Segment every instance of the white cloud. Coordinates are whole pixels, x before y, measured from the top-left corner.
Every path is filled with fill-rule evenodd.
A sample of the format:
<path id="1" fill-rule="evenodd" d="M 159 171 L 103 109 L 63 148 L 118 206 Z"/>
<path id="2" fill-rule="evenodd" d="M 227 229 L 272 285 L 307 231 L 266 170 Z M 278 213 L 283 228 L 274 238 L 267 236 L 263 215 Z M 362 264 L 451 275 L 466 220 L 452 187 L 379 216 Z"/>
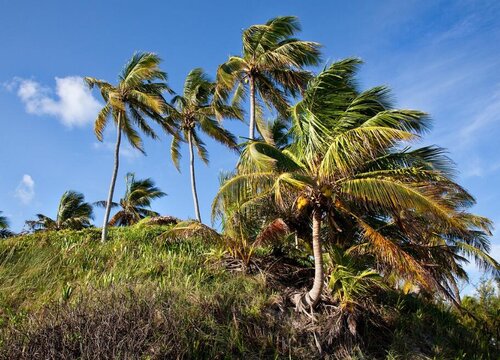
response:
<path id="1" fill-rule="evenodd" d="M 17 187 L 15 191 L 15 196 L 20 199 L 22 203 L 27 204 L 31 202 L 35 195 L 35 183 L 33 179 L 30 175 L 26 174 L 25 174 Z"/>
<path id="2" fill-rule="evenodd" d="M 76 76 L 69 76 L 61 78 L 55 77 L 56 82 L 55 95 L 54 97 L 51 89 L 43 86 L 39 83 L 33 80 L 27 79 L 17 79 L 4 86 L 8 89 L 13 89 L 17 86 L 17 94 L 21 100 L 25 105 L 26 111 L 31 114 L 40 115 L 50 115 L 59 118 L 63 124 L 69 127 L 76 126 L 83 126 L 92 122 L 95 118 L 101 105 L 93 96 L 91 92 L 84 83 L 83 78 Z"/>

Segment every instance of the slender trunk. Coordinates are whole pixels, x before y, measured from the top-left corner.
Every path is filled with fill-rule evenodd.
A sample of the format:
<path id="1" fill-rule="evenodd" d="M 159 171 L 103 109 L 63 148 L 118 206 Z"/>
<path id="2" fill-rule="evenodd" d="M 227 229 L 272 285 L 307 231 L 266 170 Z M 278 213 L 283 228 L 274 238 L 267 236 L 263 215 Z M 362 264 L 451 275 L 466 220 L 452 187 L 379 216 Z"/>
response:
<path id="1" fill-rule="evenodd" d="M 323 275 L 323 263 L 321 241 L 320 235 L 321 221 L 321 212 L 316 209 L 313 212 L 313 227 L 312 231 L 313 249 L 315 265 L 315 274 L 313 286 L 306 296 L 306 302 L 313 308 L 318 302 L 320 298 L 322 291 L 324 282 Z"/>
<path id="2" fill-rule="evenodd" d="M 121 140 L 121 117 L 122 116 L 118 115 L 117 130 L 117 138 L 115 147 L 114 158 L 114 166 L 108 195 L 105 212 L 103 225 L 102 230 L 101 242 L 105 242 L 107 238 L 108 224 L 110 213 L 113 196 L 116 181 L 119 165 L 119 152 Z"/>
<path id="3" fill-rule="evenodd" d="M 249 76 L 250 92 L 250 116 L 249 133 L 249 137 L 252 141 L 254 139 L 255 129 L 255 81 L 252 75 Z"/>
<path id="4" fill-rule="evenodd" d="M 190 155 L 190 167 L 191 183 L 193 199 L 196 216 L 196 217 L 199 222 L 202 222 L 200 213 L 197 193 L 196 184 L 195 174 L 194 159 L 193 145 L 192 140 L 192 136 L 191 132 L 189 132 L 188 139 Z"/>

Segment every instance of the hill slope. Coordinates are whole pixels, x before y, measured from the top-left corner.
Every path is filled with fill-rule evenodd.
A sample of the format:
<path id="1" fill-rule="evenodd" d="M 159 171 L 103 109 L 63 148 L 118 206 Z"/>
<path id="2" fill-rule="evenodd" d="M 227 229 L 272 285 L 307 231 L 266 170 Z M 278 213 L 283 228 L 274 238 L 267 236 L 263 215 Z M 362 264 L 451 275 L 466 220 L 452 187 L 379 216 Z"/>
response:
<path id="1" fill-rule="evenodd" d="M 334 329 L 344 329 L 333 311 L 327 311 L 327 306 L 312 320 L 306 315 L 296 313 L 287 301 L 286 288 L 261 271 L 246 275 L 229 270 L 219 261 L 221 252 L 216 246 L 195 238 L 183 241 L 161 237 L 167 227 L 139 225 L 127 228 L 112 228 L 109 243 L 99 244 L 99 229 L 77 231 L 43 232 L 11 239 L 0 243 L 0 357 L 5 359 L 20 358 L 243 358 L 292 358 L 345 357 L 347 353 L 362 353 L 369 358 L 392 358 L 414 356 L 436 356 L 443 359 L 478 352 L 480 348 L 464 339 L 473 338 L 453 313 L 445 309 L 409 296 L 389 292 L 379 295 L 381 306 L 377 321 L 364 321 L 358 328 L 356 335 L 343 334 L 332 336 Z"/>

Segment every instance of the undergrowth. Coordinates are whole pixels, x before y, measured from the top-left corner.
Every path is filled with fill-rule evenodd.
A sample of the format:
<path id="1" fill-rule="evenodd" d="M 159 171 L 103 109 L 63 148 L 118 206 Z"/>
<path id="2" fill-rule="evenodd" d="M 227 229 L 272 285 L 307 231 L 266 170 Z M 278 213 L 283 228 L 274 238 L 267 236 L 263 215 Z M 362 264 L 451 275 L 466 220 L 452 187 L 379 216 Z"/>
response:
<path id="1" fill-rule="evenodd" d="M 303 287 L 304 283 L 296 274 L 311 272 L 298 261 L 279 264 L 279 257 L 271 260 L 273 274 L 265 272 L 267 251 L 258 251 L 256 261 L 260 269 L 246 274 L 228 270 L 216 245 L 203 238 L 167 239 L 161 236 L 169 228 L 164 226 L 138 225 L 126 228 L 111 228 L 109 241 L 101 245 L 99 229 L 89 229 L 78 231 L 41 232 L 0 242 L 0 359 L 137 359 L 255 359 L 259 358 L 280 359 L 369 359 L 376 358 L 399 359 L 495 359 L 497 354 L 474 340 L 477 336 L 461 323 L 457 314 L 446 306 L 433 303 L 412 295 L 404 295 L 386 289 L 373 296 L 371 309 L 361 309 L 355 336 L 347 332 L 352 328 L 351 317 L 341 313 L 334 300 L 321 306 L 313 319 L 295 312 L 285 293 L 294 286 Z"/>

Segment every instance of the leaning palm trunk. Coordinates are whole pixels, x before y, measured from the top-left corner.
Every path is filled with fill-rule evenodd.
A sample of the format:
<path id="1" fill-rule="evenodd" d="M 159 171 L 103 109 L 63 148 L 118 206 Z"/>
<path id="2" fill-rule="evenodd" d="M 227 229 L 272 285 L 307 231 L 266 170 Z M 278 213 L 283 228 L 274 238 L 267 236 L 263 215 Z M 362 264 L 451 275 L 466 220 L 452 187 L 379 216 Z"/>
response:
<path id="1" fill-rule="evenodd" d="M 313 252 L 315 264 L 315 274 L 313 286 L 310 291 L 306 295 L 305 300 L 310 307 L 314 307 L 318 302 L 320 298 L 323 288 L 324 283 L 323 278 L 323 263 L 321 243 L 320 233 L 321 223 L 321 212 L 318 210 L 314 210 L 313 213 L 312 236 L 313 246 Z"/>
<path id="2" fill-rule="evenodd" d="M 254 78 L 251 76 L 249 77 L 250 89 L 250 115 L 249 134 L 249 138 L 254 141 L 255 127 L 255 82 Z"/>
<path id="3" fill-rule="evenodd" d="M 109 191 L 107 200 L 103 225 L 102 232 L 101 242 L 105 242 L 107 238 L 108 223 L 109 219 L 112 202 L 115 185 L 119 166 L 119 152 L 121 140 L 121 126 L 120 115 L 118 115 L 117 130 L 117 139 L 115 147 L 114 158 L 114 167 Z"/>
<path id="4" fill-rule="evenodd" d="M 192 138 L 192 134 L 190 133 L 189 132 L 188 137 L 190 156 L 190 167 L 191 183 L 193 199 L 196 216 L 197 220 L 201 223 L 201 217 L 200 213 L 197 193 L 196 184 L 195 174 L 194 159 L 193 147 Z"/>

